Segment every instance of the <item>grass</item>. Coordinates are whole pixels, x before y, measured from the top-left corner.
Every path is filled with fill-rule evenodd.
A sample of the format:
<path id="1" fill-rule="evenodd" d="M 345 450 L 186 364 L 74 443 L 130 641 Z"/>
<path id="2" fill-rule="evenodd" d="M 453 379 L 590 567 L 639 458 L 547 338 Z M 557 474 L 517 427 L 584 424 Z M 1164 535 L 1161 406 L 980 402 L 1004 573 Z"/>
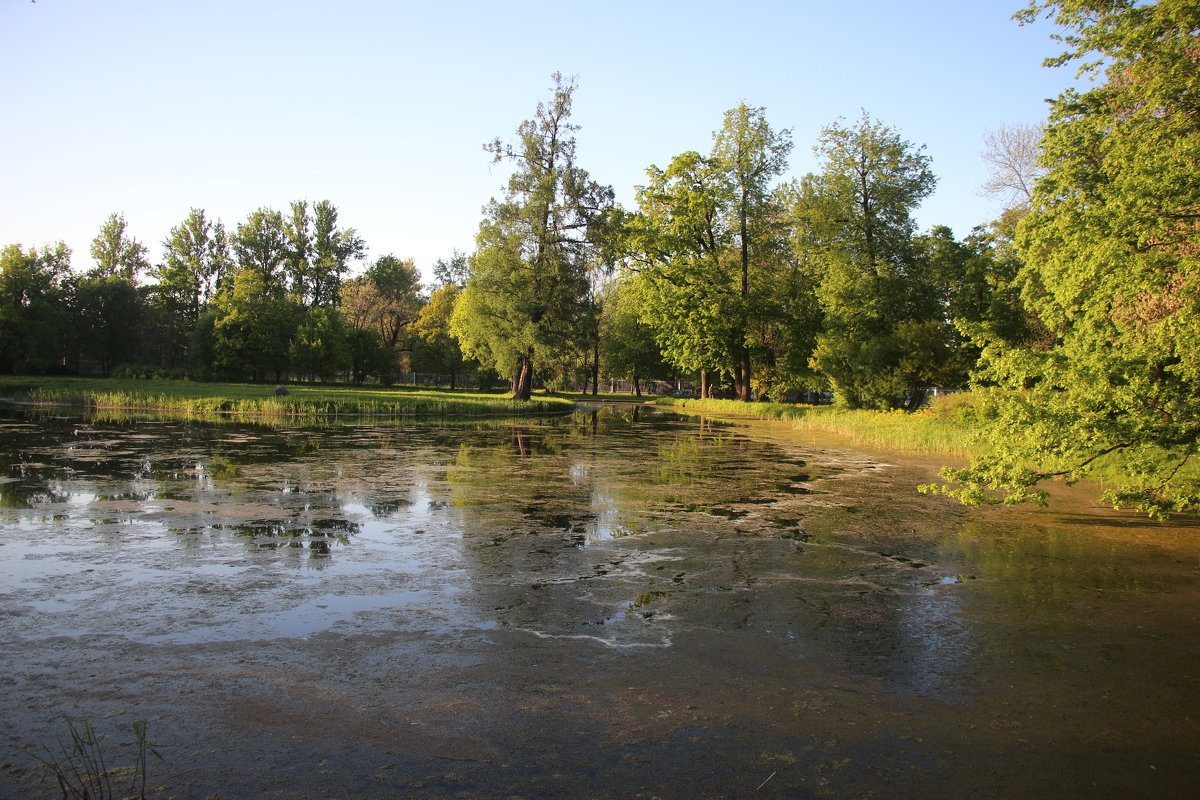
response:
<path id="1" fill-rule="evenodd" d="M 106 754 L 111 758 L 115 753 L 104 745 L 105 736 L 96 732 L 92 725 L 86 720 L 79 724 L 67 719 L 69 742 L 59 741 L 59 753 L 49 751 L 39 759 L 47 773 L 54 779 L 65 800 L 145 800 L 148 753 L 162 761 L 161 757 L 147 738 L 147 724 L 143 721 L 133 723 L 128 726 L 135 739 L 128 744 L 134 747 L 134 764 L 123 767 L 110 766 Z"/>
<path id="2" fill-rule="evenodd" d="M 829 406 L 816 406 L 775 403 L 748 403 L 732 400 L 659 398 L 656 405 L 682 408 L 687 410 L 792 421 L 795 431 L 831 433 L 845 438 L 854 444 L 909 452 L 969 456 L 978 454 L 981 450 L 974 440 L 972 420 L 975 410 L 968 393 L 936 397 L 930 407 L 916 412 L 853 410 Z"/>
<path id="3" fill-rule="evenodd" d="M 539 397 L 526 403 L 513 400 L 507 395 L 406 387 L 369 387 L 289 385 L 287 396 L 274 396 L 273 386 L 256 384 L 202 383 L 187 381 L 44 377 L 0 377 L 0 398 L 42 405 L 69 405 L 101 410 L 142 410 L 168 414 L 197 415 L 223 414 L 285 418 L 360 415 L 395 417 L 438 417 L 545 414 L 570 411 L 575 404 L 565 398 Z"/>

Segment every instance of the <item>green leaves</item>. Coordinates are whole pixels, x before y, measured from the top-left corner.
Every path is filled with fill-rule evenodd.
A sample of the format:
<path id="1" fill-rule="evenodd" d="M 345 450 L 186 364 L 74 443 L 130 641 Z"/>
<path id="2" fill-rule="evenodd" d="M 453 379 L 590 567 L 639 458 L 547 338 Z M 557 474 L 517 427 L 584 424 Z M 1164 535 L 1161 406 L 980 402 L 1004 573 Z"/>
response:
<path id="1" fill-rule="evenodd" d="M 554 93 L 548 103 L 539 103 L 535 117 L 520 124 L 516 144 L 504 144 L 498 139 L 484 146 L 496 161 L 509 160 L 515 164 L 503 201 L 489 202 L 477 239 L 478 250 L 470 265 L 470 276 L 455 309 L 451 325 L 466 354 L 494 367 L 498 373 L 513 375 L 514 394 L 521 399 L 529 399 L 534 362 L 545 363 L 572 349 L 584 349 L 596 326 L 585 324 L 591 313 L 589 271 L 598 266 L 607 217 L 613 204 L 613 191 L 591 180 L 587 172 L 576 165 L 573 132 L 578 128 L 568 123 L 575 84 L 556 73 Z"/>
<path id="2" fill-rule="evenodd" d="M 1046 174 L 1035 186 L 1032 211 L 1018 224 L 1017 242 L 1026 263 L 1018 275 L 1024 303 L 1048 335 L 1026 344 L 996 343 L 984 348 L 979 378 L 995 382 L 1000 413 L 991 429 L 995 450 L 966 469 L 947 474 L 965 488 L 947 491 L 977 501 L 983 487 L 994 487 L 1013 502 L 1031 497 L 1031 487 L 1048 478 L 1102 476 L 1121 485 L 1104 494 L 1105 501 L 1161 518 L 1171 512 L 1200 510 L 1200 479 L 1192 460 L 1200 439 L 1200 218 L 1200 185 L 1195 178 L 1200 152 L 1200 70 L 1196 69 L 1200 10 L 1194 3 L 1171 0 L 1146 5 L 1076 0 L 1032 4 L 1022 18 L 1047 12 L 1068 29 L 1067 50 L 1054 64 L 1096 55 L 1103 59 L 1106 80 L 1085 93 L 1066 92 L 1056 100 L 1043 143 Z"/>

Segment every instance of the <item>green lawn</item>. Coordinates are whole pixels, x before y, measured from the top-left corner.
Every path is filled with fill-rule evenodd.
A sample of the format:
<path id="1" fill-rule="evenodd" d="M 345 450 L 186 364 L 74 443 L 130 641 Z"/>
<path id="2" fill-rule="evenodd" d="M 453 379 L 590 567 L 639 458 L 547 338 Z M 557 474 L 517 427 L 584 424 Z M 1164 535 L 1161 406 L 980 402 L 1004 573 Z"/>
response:
<path id="1" fill-rule="evenodd" d="M 509 395 L 409 387 L 360 387 L 321 385 L 287 385 L 288 395 L 277 397 L 273 394 L 274 385 L 194 382 L 186 381 L 48 377 L 4 377 L 0 379 L 0 398 L 39 404 L 62 404 L 109 410 L 118 409 L 190 414 L 230 413 L 239 415 L 289 417 L 352 415 L 451 417 L 456 416 L 515 415 L 563 412 L 573 409 L 574 403 L 567 398 L 537 397 L 529 402 L 513 401 Z"/>

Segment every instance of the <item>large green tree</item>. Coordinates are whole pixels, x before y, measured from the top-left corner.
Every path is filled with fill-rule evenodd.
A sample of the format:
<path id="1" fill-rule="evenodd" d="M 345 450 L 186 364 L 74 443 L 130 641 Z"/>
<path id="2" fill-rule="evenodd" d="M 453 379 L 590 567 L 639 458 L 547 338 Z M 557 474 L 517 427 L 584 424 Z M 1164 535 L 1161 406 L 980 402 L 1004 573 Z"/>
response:
<path id="1" fill-rule="evenodd" d="M 118 364 L 132 362 L 138 354 L 141 324 L 144 313 L 142 298 L 135 286 L 120 274 L 104 274 L 94 269 L 76 282 L 72 303 L 74 320 L 81 355 L 98 365 L 102 374 L 107 377 Z"/>
<path id="2" fill-rule="evenodd" d="M 780 205 L 772 182 L 787 168 L 787 159 L 792 147 L 790 130 L 773 131 L 765 119 L 765 109 L 741 104 L 726 112 L 722 129 L 716 133 L 712 156 L 726 176 L 731 193 L 730 228 L 737 242 L 736 271 L 737 304 L 733 312 L 734 335 L 737 339 L 734 372 L 735 391 L 739 400 L 750 401 L 751 395 L 753 330 L 756 313 L 761 314 L 776 305 L 779 271 L 786 242 Z"/>
<path id="3" fill-rule="evenodd" d="M 936 312 L 929 304 L 923 265 L 913 252 L 914 221 L 911 214 L 936 185 L 927 156 L 889 127 L 864 115 L 854 126 L 836 123 L 824 129 L 815 150 L 822 163 L 822 172 L 813 179 L 814 192 L 805 212 L 817 232 L 814 240 L 820 262 L 821 280 L 818 292 L 823 312 L 823 327 L 812 358 L 813 366 L 829 379 L 840 401 L 852 407 L 895 407 L 917 401 L 926 383 L 921 377 L 914 386 L 915 371 L 901 362 L 911 356 L 910 345 L 926 348 L 933 328 L 928 324 Z"/>
<path id="4" fill-rule="evenodd" d="M 246 267 L 237 270 L 228 285 L 220 291 L 212 303 L 215 314 L 212 333 L 213 367 L 218 373 L 229 377 L 259 380 L 271 377 L 279 381 L 288 366 L 289 346 L 301 316 L 301 309 L 285 295 L 282 288 L 257 269 Z"/>
<path id="5" fill-rule="evenodd" d="M 31 247 L 27 250 L 16 244 L 6 246 L 0 253 L 0 369 L 10 373 L 43 372 L 60 363 L 64 354 L 68 318 L 64 301 L 68 293 L 64 283 L 70 276 L 70 249 L 62 242 L 41 248 Z"/>
<path id="6" fill-rule="evenodd" d="M 171 228 L 163 244 L 163 262 L 151 272 L 158 281 L 152 293 L 151 307 L 159 324 L 163 359 L 170 367 L 184 361 L 191 333 L 217 291 L 223 284 L 232 267 L 227 236 L 222 222 L 208 219 L 204 210 L 193 208 L 180 224 Z"/>
<path id="7" fill-rule="evenodd" d="M 717 162 L 691 150 L 674 158 L 665 170 L 653 165 L 647 169 L 648 183 L 638 190 L 639 212 L 626 219 L 627 267 L 626 291 L 639 299 L 640 318 L 653 330 L 663 356 L 680 371 L 699 373 L 702 395 L 707 396 L 710 372 L 733 374 L 743 340 L 738 331 L 740 281 L 733 278 L 737 271 L 733 231 L 729 228 L 731 188 Z"/>
<path id="8" fill-rule="evenodd" d="M 683 370 L 699 370 L 703 391 L 710 370 L 731 375 L 738 399 L 750 400 L 755 350 L 774 363 L 777 327 L 784 317 L 780 284 L 787 274 L 787 232 L 784 194 L 774 181 L 785 170 L 791 146 L 790 130 L 774 131 L 766 120 L 764 108 L 740 104 L 726 112 L 721 130 L 714 133 L 714 146 L 708 157 L 692 151 L 676 156 L 664 171 L 654 166 L 648 169 L 649 182 L 639 190 L 640 213 L 630 219 L 627 229 L 632 268 L 641 273 L 645 320 L 655 329 L 665 356 Z"/>
<path id="9" fill-rule="evenodd" d="M 341 283 L 353 260 L 362 258 L 366 251 L 365 242 L 353 228 L 343 229 L 338 228 L 338 210 L 330 201 L 322 200 L 309 205 L 305 200 L 291 203 L 290 212 L 284 223 L 287 240 L 285 262 L 289 287 L 293 295 L 306 307 L 333 306 L 337 304 Z"/>
<path id="10" fill-rule="evenodd" d="M 1065 52 L 1047 63 L 1055 66 L 1081 60 L 1083 73 L 1095 79 L 1085 91 L 1066 91 L 1055 100 L 1043 143 L 1044 176 L 1035 184 L 1031 210 L 1018 225 L 1017 243 L 1024 262 L 1019 275 L 1025 307 L 1046 334 L 1017 345 L 999 338 L 984 339 L 979 390 L 998 411 L 987 431 L 993 450 L 966 469 L 944 472 L 959 485 L 949 490 L 967 502 L 1045 500 L 1040 482 L 1055 475 L 1074 480 L 1092 474 L 1108 455 L 1117 459 L 1125 483 L 1104 494 L 1115 506 L 1129 505 L 1156 516 L 1200 509 L 1200 478 L 1192 460 L 1200 446 L 1200 183 L 1197 179 L 1200 149 L 1200 6 L 1192 0 L 1051 0 L 1033 3 L 1018 16 L 1028 22 L 1046 14 L 1065 29 Z"/>
<path id="11" fill-rule="evenodd" d="M 569 122 L 575 83 L 555 73 L 553 95 L 548 103 L 539 103 L 535 117 L 519 125 L 516 143 L 507 144 L 498 139 L 484 147 L 497 160 L 514 164 L 503 200 L 489 202 L 477 238 L 478 249 L 472 261 L 470 276 L 455 309 L 452 327 L 466 354 L 510 376 L 514 398 L 529 400 L 536 362 L 552 360 L 565 349 L 579 346 L 579 339 L 588 333 L 579 321 L 588 314 L 589 271 L 598 261 L 597 239 L 613 201 L 612 189 L 598 184 L 575 162 L 575 126 Z"/>
<path id="12" fill-rule="evenodd" d="M 230 238 L 230 244 L 239 269 L 255 269 L 266 283 L 277 285 L 282 288 L 287 283 L 283 265 L 289 254 L 289 240 L 284 218 L 279 211 L 263 207 L 249 213 L 245 221 L 238 224 L 234 233 Z"/>

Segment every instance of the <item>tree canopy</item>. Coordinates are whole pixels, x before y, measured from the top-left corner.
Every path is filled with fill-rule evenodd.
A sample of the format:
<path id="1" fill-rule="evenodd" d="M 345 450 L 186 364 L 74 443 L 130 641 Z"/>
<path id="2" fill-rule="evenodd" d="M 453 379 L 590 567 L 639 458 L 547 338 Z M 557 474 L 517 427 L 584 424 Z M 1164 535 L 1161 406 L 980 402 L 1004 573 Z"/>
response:
<path id="1" fill-rule="evenodd" d="M 489 202 L 477 238 L 477 250 L 470 266 L 470 274 L 454 312 L 452 328 L 465 353 L 512 377 L 513 395 L 520 399 L 530 399 L 535 364 L 552 358 L 562 350 L 576 345 L 587 329 L 581 323 L 590 315 L 588 270 L 596 265 L 597 235 L 613 202 L 613 190 L 596 182 L 575 162 L 575 126 L 569 122 L 575 82 L 555 73 L 552 99 L 538 104 L 535 117 L 519 125 L 516 143 L 507 144 L 498 139 L 484 146 L 496 162 L 507 161 L 514 165 L 503 200 Z"/>
<path id="2" fill-rule="evenodd" d="M 985 337 L 977 379 L 996 413 L 986 430 L 994 450 L 965 469 L 944 472 L 958 486 L 941 488 L 969 502 L 1044 500 L 1040 481 L 1058 475 L 1073 481 L 1096 472 L 1109 454 L 1120 454 L 1125 483 L 1104 494 L 1116 506 L 1130 505 L 1156 516 L 1200 508 L 1200 483 L 1189 463 L 1200 446 L 1200 187 L 1196 166 L 1200 160 L 1200 6 L 1187 0 L 1165 0 L 1150 4 L 1093 0 L 1057 0 L 1032 3 L 1019 17 L 1026 22 L 1046 13 L 1065 29 L 1063 54 L 1047 62 L 1053 66 L 1079 61 L 1096 82 L 1086 91 L 1067 91 L 1054 100 L 1042 147 L 1044 174 L 1033 189 L 1030 212 L 1018 224 L 1016 242 L 1024 263 L 1018 274 L 1022 302 L 1046 333 L 1028 344 Z"/>

